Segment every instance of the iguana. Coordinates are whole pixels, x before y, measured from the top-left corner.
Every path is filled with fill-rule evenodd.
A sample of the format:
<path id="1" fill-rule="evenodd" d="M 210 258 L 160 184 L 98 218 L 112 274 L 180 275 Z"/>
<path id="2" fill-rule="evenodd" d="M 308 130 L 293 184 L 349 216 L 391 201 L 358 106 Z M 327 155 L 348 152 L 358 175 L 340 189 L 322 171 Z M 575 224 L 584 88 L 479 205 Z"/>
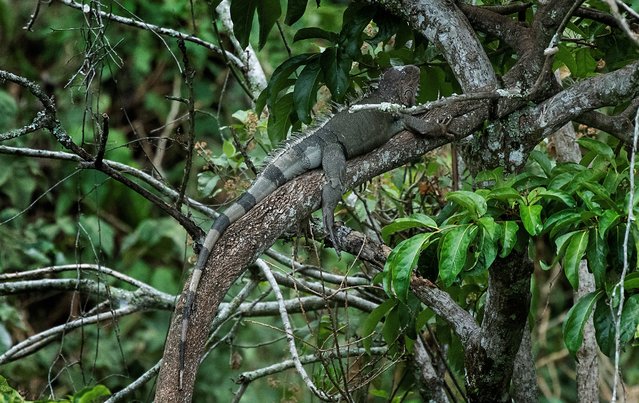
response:
<path id="1" fill-rule="evenodd" d="M 227 228 L 280 186 L 303 173 L 321 166 L 327 181 L 322 190 L 322 210 L 324 227 L 333 245 L 337 245 L 334 239 L 333 227 L 334 221 L 333 212 L 344 191 L 344 181 L 346 160 L 365 154 L 384 144 L 396 134 L 404 130 L 409 130 L 419 135 L 440 136 L 447 135 L 446 124 L 438 122 L 425 121 L 408 114 L 384 112 L 378 109 L 366 109 L 352 114 L 346 109 L 338 112 L 305 136 L 296 138 L 287 144 L 273 157 L 248 190 L 235 202 L 225 209 L 214 222 L 203 243 L 193 272 L 183 308 L 180 344 L 180 367 L 179 384 L 182 389 L 186 335 L 198 285 L 213 246 Z M 413 106 L 419 86 L 420 69 L 415 66 L 409 65 L 388 69 L 380 79 L 378 87 L 360 100 L 357 104 L 372 104 L 389 103 Z"/>

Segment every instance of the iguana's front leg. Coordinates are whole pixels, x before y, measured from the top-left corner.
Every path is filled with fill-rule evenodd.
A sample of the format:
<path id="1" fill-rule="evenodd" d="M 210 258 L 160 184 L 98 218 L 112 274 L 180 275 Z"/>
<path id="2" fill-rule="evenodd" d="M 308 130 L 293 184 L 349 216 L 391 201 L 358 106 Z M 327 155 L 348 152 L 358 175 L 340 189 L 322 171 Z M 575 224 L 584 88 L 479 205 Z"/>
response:
<path id="1" fill-rule="evenodd" d="M 334 211 L 345 189 L 344 187 L 346 160 L 345 153 L 340 143 L 332 142 L 325 145 L 322 154 L 322 166 L 327 182 L 324 186 L 322 192 L 322 211 L 324 227 L 335 249 L 339 252 L 339 248 L 336 242 L 333 230 L 334 222 Z"/>
<path id="2" fill-rule="evenodd" d="M 452 118 L 448 117 L 442 121 L 424 120 L 408 114 L 402 114 L 397 117 L 403 124 L 405 129 L 420 136 L 439 137 L 445 136 L 446 137 L 454 138 L 453 133 L 448 133 L 448 124 L 451 122 Z"/>

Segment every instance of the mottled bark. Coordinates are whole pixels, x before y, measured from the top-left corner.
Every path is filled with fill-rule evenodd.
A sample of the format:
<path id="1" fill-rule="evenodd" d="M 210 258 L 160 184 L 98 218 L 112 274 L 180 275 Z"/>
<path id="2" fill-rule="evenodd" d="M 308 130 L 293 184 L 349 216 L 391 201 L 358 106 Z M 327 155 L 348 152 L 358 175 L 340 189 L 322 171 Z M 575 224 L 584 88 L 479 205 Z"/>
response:
<path id="1" fill-rule="evenodd" d="M 576 355 L 577 357 L 576 369 L 577 375 L 577 397 L 579 402 L 599 402 L 599 397 L 598 380 L 599 376 L 598 357 L 598 348 L 595 336 L 595 331 L 592 313 L 584 326 L 583 343 Z M 581 260 L 579 268 L 579 287 L 575 294 L 575 303 L 581 298 L 587 294 L 595 290 L 595 284 L 594 275 L 588 271 L 587 261 Z"/>
<path id="2" fill-rule="evenodd" d="M 511 400 L 509 392 L 513 366 L 527 321 L 531 299 L 530 284 L 533 265 L 525 252 L 512 252 L 506 259 L 497 259 L 489 270 L 488 296 L 484 309 L 484 316 L 479 334 L 474 337 L 466 347 L 465 359 L 467 392 L 470 402 L 506 402 Z"/>
<path id="3" fill-rule="evenodd" d="M 532 344 L 531 333 L 527 324 L 524 329 L 520 346 L 514 362 L 512 385 L 512 397 L 515 402 L 520 403 L 536 403 L 539 399 L 539 391 L 537 385 L 537 378 L 534 358 L 532 354 Z"/>

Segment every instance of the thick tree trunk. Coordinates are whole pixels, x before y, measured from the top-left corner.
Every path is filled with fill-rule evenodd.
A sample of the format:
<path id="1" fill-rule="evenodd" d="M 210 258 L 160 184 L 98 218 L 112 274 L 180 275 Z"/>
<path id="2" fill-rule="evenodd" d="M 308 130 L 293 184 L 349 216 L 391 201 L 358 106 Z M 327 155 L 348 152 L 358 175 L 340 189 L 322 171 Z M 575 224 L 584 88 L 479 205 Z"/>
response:
<path id="1" fill-rule="evenodd" d="M 533 265 L 525 252 L 514 252 L 506 258 L 496 260 L 489 270 L 488 298 L 484 310 L 484 317 L 479 334 L 472 338 L 466 349 L 465 363 L 466 369 L 466 384 L 469 400 L 475 402 L 505 402 L 510 401 L 509 391 L 515 358 L 521 343 L 523 332 L 526 326 L 531 297 L 530 286 Z"/>

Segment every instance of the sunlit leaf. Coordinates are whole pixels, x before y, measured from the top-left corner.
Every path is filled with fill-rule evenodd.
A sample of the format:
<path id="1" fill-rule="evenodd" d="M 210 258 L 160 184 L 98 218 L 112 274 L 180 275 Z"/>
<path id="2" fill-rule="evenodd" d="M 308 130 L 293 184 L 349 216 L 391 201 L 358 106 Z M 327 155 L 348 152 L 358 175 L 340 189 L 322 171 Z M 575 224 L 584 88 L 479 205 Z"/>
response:
<path id="1" fill-rule="evenodd" d="M 545 189 L 538 194 L 545 199 L 550 199 L 560 201 L 569 207 L 574 207 L 576 203 L 572 197 L 568 193 L 557 190 L 549 189 Z"/>
<path id="2" fill-rule="evenodd" d="M 407 217 L 400 218 L 395 220 L 390 224 L 384 227 L 381 232 L 382 237 L 384 242 L 388 242 L 391 234 L 401 231 L 412 228 L 417 228 L 424 227 L 436 229 L 437 225 L 435 221 L 427 215 L 418 213 Z"/>
<path id="3" fill-rule="evenodd" d="M 417 263 L 421 251 L 428 247 L 434 233 L 423 233 L 403 241 L 394 248 L 386 261 L 384 270 L 390 274 L 390 283 L 391 289 L 385 290 L 390 296 L 395 296 L 401 301 L 406 301 L 407 296 L 410 285 L 410 277 L 414 268 Z"/>
<path id="4" fill-rule="evenodd" d="M 474 217 L 478 218 L 484 215 L 487 211 L 487 207 L 486 200 L 481 196 L 473 192 L 467 191 L 455 191 L 447 194 L 446 199 L 462 206 L 466 210 L 470 212 Z"/>
<path id="5" fill-rule="evenodd" d="M 499 254 L 500 258 L 504 258 L 508 256 L 511 252 L 516 243 L 517 237 L 517 231 L 520 229 L 517 223 L 513 221 L 506 221 L 502 223 L 502 229 L 501 233 L 500 242 L 502 249 L 501 253 Z"/>
<path id="6" fill-rule="evenodd" d="M 473 224 L 464 224 L 456 227 L 446 232 L 440 242 L 439 253 L 439 274 L 440 278 L 446 287 L 449 287 L 463 268 L 466 260 L 469 246 L 476 236 L 478 227 Z"/>
<path id="7" fill-rule="evenodd" d="M 521 199 L 520 194 L 514 188 L 510 187 L 503 187 L 499 188 L 491 189 L 485 199 L 491 200 L 489 199 L 494 199 L 506 202 L 510 202 L 516 200 Z"/>
<path id="8" fill-rule="evenodd" d="M 533 150 L 530 154 L 529 157 L 537 163 L 542 169 L 547 177 L 551 177 L 552 167 L 553 169 L 552 163 L 549 158 L 547 154 L 537 150 Z"/>
<path id="9" fill-rule="evenodd" d="M 519 207 L 521 220 L 524 227 L 529 234 L 533 236 L 540 234 L 543 228 L 541 217 L 542 205 L 527 205 L 523 203 L 519 203 Z"/>
<path id="10" fill-rule="evenodd" d="M 579 277 L 578 275 L 580 262 L 584 256 L 588 243 L 588 231 L 579 231 L 571 237 L 570 241 L 566 249 L 562 265 L 566 276 L 575 291 L 578 287 L 579 281 Z"/>

